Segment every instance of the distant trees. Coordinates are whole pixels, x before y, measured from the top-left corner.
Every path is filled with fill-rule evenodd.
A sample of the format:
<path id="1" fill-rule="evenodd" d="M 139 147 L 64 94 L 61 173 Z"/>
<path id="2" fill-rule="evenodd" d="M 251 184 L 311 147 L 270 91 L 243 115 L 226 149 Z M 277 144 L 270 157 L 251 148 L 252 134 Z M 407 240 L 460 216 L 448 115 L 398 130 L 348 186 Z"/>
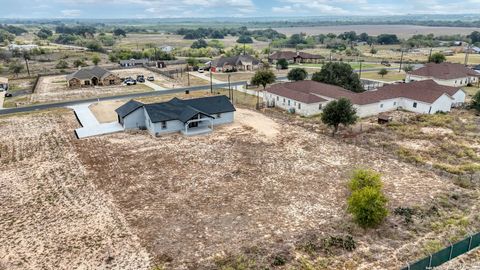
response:
<path id="1" fill-rule="evenodd" d="M 15 35 L 8 32 L 8 31 L 0 29 L 0 42 L 13 42 L 15 39 Z"/>
<path id="2" fill-rule="evenodd" d="M 263 86 L 264 91 L 267 85 L 275 82 L 276 81 L 276 77 L 273 71 L 266 69 L 262 69 L 257 71 L 251 79 L 251 84 L 259 86 Z M 259 90 L 257 90 L 257 109 L 259 106 Z"/>
<path id="3" fill-rule="evenodd" d="M 480 41 L 480 33 L 479 31 L 475 31 L 473 32 L 469 35 L 466 37 L 470 38 L 472 43 L 479 43 Z"/>
<path id="4" fill-rule="evenodd" d="M 321 117 L 322 122 L 327 125 L 333 128 L 332 136 L 334 136 L 338 130 L 340 124 L 347 126 L 355 124 L 358 118 L 356 115 L 356 110 L 348 99 L 344 98 L 340 98 L 340 99 L 332 101 L 327 104 L 323 110 Z"/>
<path id="5" fill-rule="evenodd" d="M 115 30 L 114 28 L 113 35 L 116 36 L 121 36 L 126 37 L 127 34 L 126 31 L 120 28 L 116 28 Z"/>
<path id="6" fill-rule="evenodd" d="M 238 43 L 245 44 L 249 44 L 253 43 L 253 39 L 249 36 L 245 35 L 243 35 L 239 37 L 236 42 Z"/>
<path id="7" fill-rule="evenodd" d="M 376 39 L 377 43 L 387 45 L 395 44 L 399 44 L 400 42 L 398 38 L 395 34 L 380 34 Z"/>
<path id="8" fill-rule="evenodd" d="M 196 29 L 179 28 L 175 33 L 179 35 L 183 35 L 185 39 L 203 39 L 207 38 L 214 39 L 223 39 L 226 35 L 237 36 L 247 36 L 252 37 L 256 39 L 265 41 L 269 39 L 279 39 L 286 38 L 286 36 L 270 28 L 266 29 L 256 30 L 250 30 L 246 27 L 232 28 L 222 28 L 218 29 L 210 28 L 205 28 L 201 27 Z"/>
<path id="9" fill-rule="evenodd" d="M 354 173 L 352 178 L 349 183 L 349 187 L 351 194 L 348 199 L 348 212 L 352 214 L 356 223 L 362 227 L 365 228 L 375 227 L 381 224 L 388 215 L 388 210 L 386 206 L 388 201 L 382 192 L 382 187 L 383 185 L 380 178 L 380 174 L 370 170 L 356 170 Z"/>
<path id="10" fill-rule="evenodd" d="M 96 32 L 96 28 L 94 26 L 84 25 L 68 26 L 64 25 L 60 25 L 55 28 L 55 32 L 60 34 L 77 35 L 85 37 L 93 37 Z"/>
<path id="11" fill-rule="evenodd" d="M 434 53 L 429 57 L 428 62 L 438 63 L 442 63 L 442 62 L 446 61 L 446 59 L 445 55 L 439 52 L 435 52 L 437 53 Z"/>
<path id="12" fill-rule="evenodd" d="M 206 48 L 208 45 L 208 43 L 203 39 L 198 39 L 198 40 L 193 42 L 191 46 L 192 49 Z"/>
<path id="13" fill-rule="evenodd" d="M 50 29 L 44 28 L 40 29 L 36 34 L 40 39 L 47 39 L 52 36 L 53 36 L 53 32 Z"/>
<path id="14" fill-rule="evenodd" d="M 282 58 L 281 60 L 280 58 L 277 62 L 277 68 L 278 68 L 283 70 L 288 69 L 289 64 L 287 60 Z"/>
<path id="15" fill-rule="evenodd" d="M 354 92 L 361 92 L 365 91 L 362 86 L 361 82 L 357 74 L 353 71 L 352 67 L 348 64 L 339 62 L 329 62 L 322 66 L 321 70 L 319 72 L 315 72 L 312 76 L 312 80 L 329 84 L 337 85 Z"/>
<path id="16" fill-rule="evenodd" d="M 288 80 L 293 81 L 299 81 L 304 80 L 306 79 L 308 75 L 307 71 L 303 68 L 295 68 L 289 71 L 287 76 Z"/>
<path id="17" fill-rule="evenodd" d="M 382 76 L 382 78 L 386 75 L 388 74 L 388 70 L 385 68 L 383 68 L 379 70 L 378 73 L 378 74 Z"/>

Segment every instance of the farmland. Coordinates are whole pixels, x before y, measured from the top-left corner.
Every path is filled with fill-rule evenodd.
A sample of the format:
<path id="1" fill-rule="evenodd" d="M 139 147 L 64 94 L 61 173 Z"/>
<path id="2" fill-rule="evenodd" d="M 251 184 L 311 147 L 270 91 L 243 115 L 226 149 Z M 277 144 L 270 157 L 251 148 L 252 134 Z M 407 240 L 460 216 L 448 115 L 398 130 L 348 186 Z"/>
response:
<path id="1" fill-rule="evenodd" d="M 144 132 L 123 133 L 77 141 L 72 132 L 78 125 L 72 113 L 64 109 L 32 114 L 22 114 L 0 118 L 1 153 L 2 171 L 0 178 L 3 202 L 0 229 L 7 233 L 0 236 L 4 249 L 0 249 L 0 264 L 8 269 L 34 268 L 65 268 L 66 264 L 81 267 L 109 267 L 127 269 L 150 269 L 155 266 L 202 269 L 236 267 L 240 263 L 249 263 L 253 269 L 270 265 L 275 257 L 283 257 L 287 265 L 297 268 L 319 267 L 336 268 L 396 269 L 405 263 L 426 254 L 430 242 L 463 237 L 463 231 L 479 225 L 480 219 L 471 202 L 479 198 L 474 186 L 463 187 L 451 180 L 392 157 L 380 155 L 366 148 L 349 145 L 321 134 L 324 127 L 320 124 L 305 125 L 305 121 L 288 118 L 274 111 L 262 114 L 239 107 L 234 124 L 219 127 L 210 135 L 192 138 L 176 135 L 154 138 Z M 401 217 L 393 215 L 379 229 L 368 231 L 360 230 L 345 212 L 346 182 L 354 167 L 369 167 L 382 173 L 390 210 L 400 206 L 415 208 L 424 218 L 415 217 L 413 225 L 404 224 Z M 353 252 L 334 247 L 329 250 L 308 250 L 306 246 L 331 236 L 353 238 L 357 246 Z M 429 212 L 434 205 L 437 209 L 434 214 Z M 38 226 L 49 220 L 49 226 Z"/>

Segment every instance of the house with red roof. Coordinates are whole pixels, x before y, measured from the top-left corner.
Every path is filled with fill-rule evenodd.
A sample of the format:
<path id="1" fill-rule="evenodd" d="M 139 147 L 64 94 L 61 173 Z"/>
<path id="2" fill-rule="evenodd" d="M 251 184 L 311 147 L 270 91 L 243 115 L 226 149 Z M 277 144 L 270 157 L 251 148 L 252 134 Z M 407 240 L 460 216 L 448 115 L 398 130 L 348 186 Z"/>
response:
<path id="1" fill-rule="evenodd" d="M 475 84 L 479 82 L 480 74 L 474 70 L 469 68 L 464 65 L 455 63 L 449 63 L 446 62 L 442 63 L 428 63 L 423 67 L 415 70 L 407 74 L 405 82 L 428 80 L 434 80 L 436 83 L 447 86 L 466 86 L 469 84 Z"/>
<path id="2" fill-rule="evenodd" d="M 441 85 L 432 80 L 427 80 L 408 83 L 396 84 L 387 85 L 376 90 L 357 93 L 350 91 L 338 86 L 307 80 L 305 81 L 291 82 L 273 85 L 265 90 L 264 101 L 270 106 L 276 107 L 305 116 L 310 116 L 321 113 L 323 109 L 328 102 L 342 98 L 347 98 L 353 103 L 359 117 L 366 117 L 379 114 L 385 112 L 401 109 L 418 113 L 433 114 L 437 112 L 448 112 L 454 107 L 465 102 L 466 93 L 459 87 L 453 87 Z"/>

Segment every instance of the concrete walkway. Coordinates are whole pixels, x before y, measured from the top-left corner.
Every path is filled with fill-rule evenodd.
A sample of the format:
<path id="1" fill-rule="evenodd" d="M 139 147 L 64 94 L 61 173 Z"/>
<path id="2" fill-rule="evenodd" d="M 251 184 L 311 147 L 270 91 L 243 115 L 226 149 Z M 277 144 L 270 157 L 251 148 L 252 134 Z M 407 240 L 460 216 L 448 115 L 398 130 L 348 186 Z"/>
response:
<path id="1" fill-rule="evenodd" d="M 3 105 L 5 97 L 5 93 L 7 92 L 3 91 L 5 92 L 0 92 L 0 109 L 3 109 Z"/>
<path id="2" fill-rule="evenodd" d="M 154 91 L 158 91 L 167 90 L 167 89 L 156 84 L 149 81 L 145 81 L 145 83 L 144 84 L 149 87 L 153 89 Z"/>
<path id="3" fill-rule="evenodd" d="M 117 122 L 100 124 L 96 118 L 89 108 L 92 103 L 84 103 L 77 105 L 67 107 L 74 110 L 78 120 L 82 126 L 82 127 L 75 130 L 75 132 L 79 139 L 95 136 L 114 133 L 119 132 L 124 130 L 122 126 Z"/>

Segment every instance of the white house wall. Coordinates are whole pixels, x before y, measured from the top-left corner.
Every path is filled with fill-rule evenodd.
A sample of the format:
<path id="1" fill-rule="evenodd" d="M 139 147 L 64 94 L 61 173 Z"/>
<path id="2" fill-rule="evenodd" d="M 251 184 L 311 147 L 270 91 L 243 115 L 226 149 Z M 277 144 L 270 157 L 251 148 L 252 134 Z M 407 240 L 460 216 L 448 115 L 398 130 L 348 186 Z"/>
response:
<path id="1" fill-rule="evenodd" d="M 406 78 L 406 83 L 413 81 L 420 81 L 433 79 L 432 80 L 441 85 L 449 86 L 454 87 L 463 86 L 467 86 L 469 83 L 474 84 L 478 82 L 478 78 L 476 77 L 465 77 L 448 80 L 439 79 L 432 77 L 431 77 L 412 75 L 408 74 Z"/>
<path id="2" fill-rule="evenodd" d="M 271 105 L 274 101 L 275 106 L 281 108 L 285 110 L 294 109 L 297 114 L 304 116 L 310 116 L 315 115 L 321 113 L 320 104 L 322 104 L 322 109 L 326 102 L 321 102 L 308 104 L 291 99 L 286 98 L 272 93 L 267 92 L 264 98 L 264 101 Z"/>
<path id="3" fill-rule="evenodd" d="M 142 128 L 146 126 L 144 108 L 140 107 L 133 112 L 126 116 L 123 120 L 123 126 L 125 130 Z"/>
<path id="4" fill-rule="evenodd" d="M 466 97 L 466 93 L 462 90 L 457 91 L 452 97 L 453 99 L 454 97 L 454 103 L 456 104 L 460 104 L 465 103 Z"/>

